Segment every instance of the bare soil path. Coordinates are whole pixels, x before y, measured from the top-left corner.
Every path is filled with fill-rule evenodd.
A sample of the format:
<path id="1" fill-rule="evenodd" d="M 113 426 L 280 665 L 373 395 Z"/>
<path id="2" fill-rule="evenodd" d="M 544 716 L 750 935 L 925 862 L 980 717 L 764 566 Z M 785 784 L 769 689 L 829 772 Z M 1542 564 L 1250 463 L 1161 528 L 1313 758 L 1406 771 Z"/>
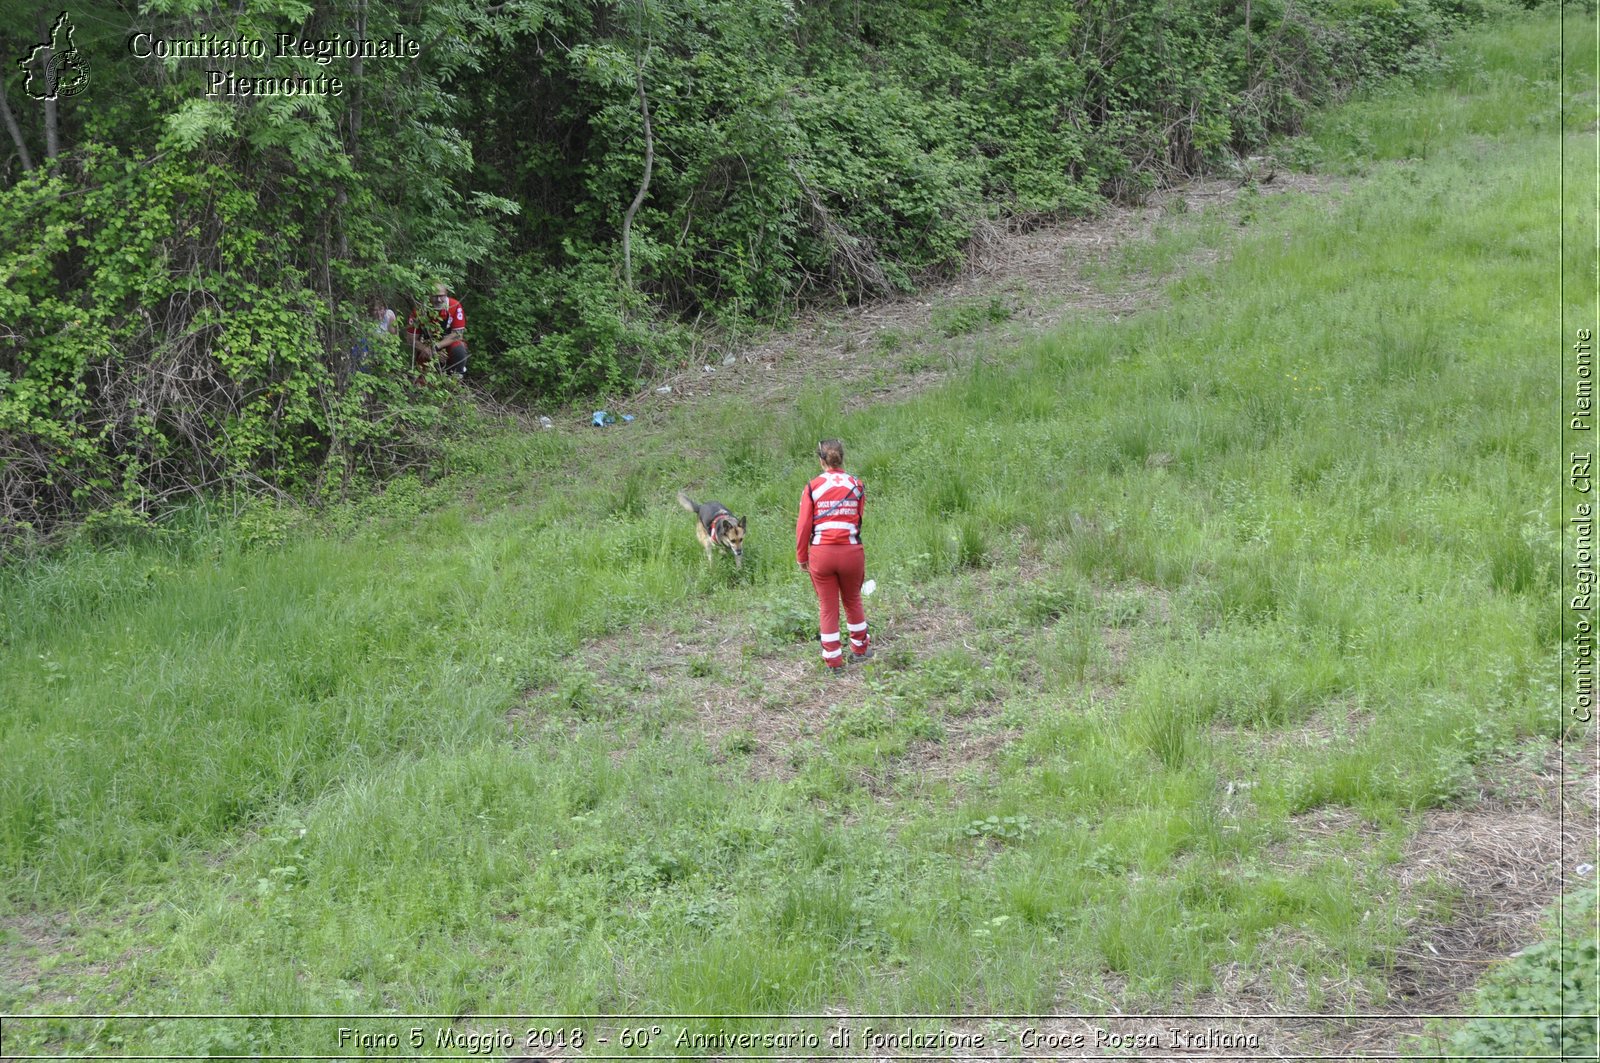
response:
<path id="1" fill-rule="evenodd" d="M 822 382 L 843 386 L 855 407 L 890 401 L 936 384 L 945 376 L 946 360 L 920 358 L 931 350 L 946 352 L 966 346 L 939 332 L 936 314 L 951 307 L 974 306 L 996 301 L 1009 318 L 1003 325 L 964 335 L 983 342 L 1012 341 L 1049 332 L 1074 315 L 1092 314 L 1115 319 L 1156 307 L 1161 300 L 1159 283 L 1147 276 L 1108 286 L 1095 273 L 1129 245 L 1149 237 L 1161 219 L 1189 216 L 1230 205 L 1242 195 L 1325 194 L 1343 186 L 1334 178 L 1275 171 L 1263 182 L 1208 179 L 1161 191 L 1139 206 L 1107 206 L 1098 216 L 1008 230 L 995 226 L 970 247 L 968 269 L 960 276 L 901 297 L 876 300 L 842 310 L 818 309 L 805 313 L 788 331 L 747 343 L 729 342 L 702 347 L 688 369 L 655 381 L 628 403 L 642 414 L 679 406 L 705 394 L 738 392 L 763 405 L 781 404 Z M 1203 265 L 1221 257 L 1218 248 L 1198 251 L 1187 265 Z"/>

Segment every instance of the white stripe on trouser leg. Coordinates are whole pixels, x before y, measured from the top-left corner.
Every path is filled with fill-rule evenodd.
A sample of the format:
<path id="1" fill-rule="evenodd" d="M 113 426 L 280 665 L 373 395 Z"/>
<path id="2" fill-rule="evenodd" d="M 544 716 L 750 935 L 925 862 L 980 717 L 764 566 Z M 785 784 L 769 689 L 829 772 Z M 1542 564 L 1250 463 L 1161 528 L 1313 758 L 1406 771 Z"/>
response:
<path id="1" fill-rule="evenodd" d="M 867 629 L 868 624 L 864 621 L 858 624 L 847 622 L 847 630 L 853 634 Z"/>
<path id="2" fill-rule="evenodd" d="M 842 648 L 836 648 L 832 650 L 823 649 L 822 656 L 826 659 L 831 660 L 842 656 Z"/>
<path id="3" fill-rule="evenodd" d="M 820 633 L 820 640 L 824 642 L 837 642 L 840 638 L 840 631 L 835 631 L 830 633 Z"/>

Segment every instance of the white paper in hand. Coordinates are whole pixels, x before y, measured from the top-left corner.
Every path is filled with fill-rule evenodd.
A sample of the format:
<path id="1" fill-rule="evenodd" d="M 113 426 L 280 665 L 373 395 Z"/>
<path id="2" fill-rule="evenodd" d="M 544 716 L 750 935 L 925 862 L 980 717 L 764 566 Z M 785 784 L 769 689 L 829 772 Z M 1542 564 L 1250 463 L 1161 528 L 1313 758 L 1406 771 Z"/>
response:
<path id="1" fill-rule="evenodd" d="M 876 581 L 868 579 L 861 586 L 861 592 L 862 596 L 870 596 L 876 591 Z"/>

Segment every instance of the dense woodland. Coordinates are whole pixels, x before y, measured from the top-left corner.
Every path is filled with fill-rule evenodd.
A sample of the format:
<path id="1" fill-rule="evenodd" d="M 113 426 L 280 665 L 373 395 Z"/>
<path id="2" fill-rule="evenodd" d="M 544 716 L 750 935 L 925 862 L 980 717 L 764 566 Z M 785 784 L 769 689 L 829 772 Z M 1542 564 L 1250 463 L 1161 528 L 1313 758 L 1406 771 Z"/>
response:
<path id="1" fill-rule="evenodd" d="M 248 483 L 298 493 L 329 491 L 421 458 L 453 400 L 443 380 L 417 387 L 396 346 L 379 351 L 371 373 L 350 372 L 372 297 L 402 309 L 432 280 L 455 284 L 469 310 L 474 385 L 508 399 L 549 401 L 622 389 L 682 357 L 695 330 L 733 333 L 780 320 L 807 302 L 861 300 L 960 269 L 968 250 L 998 226 L 1086 211 L 1253 152 L 1296 125 L 1306 110 L 1370 79 L 1424 71 L 1452 24 L 1483 16 L 1480 0 L 518 0 L 486 5 L 458 0 L 249 0 L 236 5 L 158 0 L 140 6 L 87 0 L 70 8 L 84 90 L 49 102 L 30 96 L 26 56 L 49 36 L 54 7 L 0 19 L 0 118 L 0 539 L 34 538 L 92 509 L 139 521 L 186 493 Z M 339 77 L 340 95 L 208 96 L 210 69 L 252 78 Z M 415 59 L 274 55 L 276 33 L 308 40 L 415 40 Z M 132 35 L 151 40 L 263 40 L 264 58 L 140 58 Z"/>

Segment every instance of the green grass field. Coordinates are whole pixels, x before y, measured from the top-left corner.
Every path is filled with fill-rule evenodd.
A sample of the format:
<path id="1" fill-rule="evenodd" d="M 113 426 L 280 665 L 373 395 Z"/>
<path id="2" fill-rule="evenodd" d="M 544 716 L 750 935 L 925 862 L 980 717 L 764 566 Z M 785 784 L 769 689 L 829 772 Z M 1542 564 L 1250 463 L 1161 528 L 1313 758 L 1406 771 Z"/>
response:
<path id="1" fill-rule="evenodd" d="M 171 527 L 0 571 L 0 869 L 0 1012 L 427 1013 L 453 1017 L 521 1013 L 726 1013 L 1182 1010 L 1240 983 L 1284 1011 L 1379 1008 L 1417 899 L 1390 874 L 1425 812 L 1471 802 L 1486 766 L 1560 740 L 1559 459 L 1556 280 L 1593 292 L 1592 247 L 1556 254 L 1560 137 L 1569 137 L 1569 182 L 1592 170 L 1594 134 L 1579 106 L 1562 128 L 1556 19 L 1532 17 L 1472 36 L 1438 85 L 1375 96 L 1318 117 L 1299 151 L 1349 178 L 1335 195 L 1248 196 L 1214 214 L 1172 217 L 1106 274 L 1165 273 L 1165 304 L 1119 323 L 1086 318 L 1019 346 L 995 344 L 934 391 L 843 415 L 840 391 L 818 387 L 777 411 L 734 395 L 602 433 L 490 431 L 454 450 L 450 472 L 312 519 L 261 507 L 228 519 L 196 510 Z M 812 599 L 789 554 L 795 500 L 823 435 L 840 435 L 869 490 L 868 552 L 879 660 L 835 686 L 818 674 Z M 8 1020 L 8 1052 L 331 1052 L 330 1022 Z M 684 486 L 748 511 L 754 538 L 743 574 L 707 565 L 672 496 Z M 1594 91 L 1593 19 L 1569 20 L 1568 94 Z M 1179 266 L 1200 245 L 1226 252 L 1214 267 Z M 1337 830 L 1306 830 L 1319 814 L 1343 810 Z"/>

